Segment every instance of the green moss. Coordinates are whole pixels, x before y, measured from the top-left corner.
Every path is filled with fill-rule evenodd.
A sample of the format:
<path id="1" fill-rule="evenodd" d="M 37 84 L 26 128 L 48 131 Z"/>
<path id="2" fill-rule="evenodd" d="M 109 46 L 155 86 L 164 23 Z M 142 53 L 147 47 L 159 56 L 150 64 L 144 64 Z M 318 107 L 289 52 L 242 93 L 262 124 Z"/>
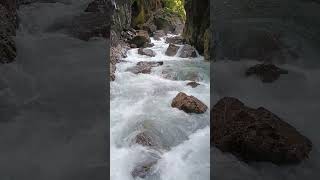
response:
<path id="1" fill-rule="evenodd" d="M 184 7 L 184 0 L 163 0 L 164 4 L 164 8 L 167 12 L 174 13 L 178 14 L 184 22 L 186 19 L 186 13 Z"/>
<path id="2" fill-rule="evenodd" d="M 133 23 L 134 26 L 145 23 L 146 19 L 145 21 L 145 11 L 143 7 L 142 7 L 139 13 L 135 18 L 134 16 Z"/>

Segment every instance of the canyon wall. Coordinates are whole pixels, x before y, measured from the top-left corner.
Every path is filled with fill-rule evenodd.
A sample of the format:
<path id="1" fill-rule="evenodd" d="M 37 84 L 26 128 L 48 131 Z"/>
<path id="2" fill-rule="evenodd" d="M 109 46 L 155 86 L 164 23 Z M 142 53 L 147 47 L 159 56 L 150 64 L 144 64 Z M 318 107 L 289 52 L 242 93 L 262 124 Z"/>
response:
<path id="1" fill-rule="evenodd" d="M 305 52 L 304 47 L 306 43 L 317 48 L 320 38 L 318 35 L 320 31 L 320 13 L 318 13 L 320 6 L 320 2 L 317 0 L 249 0 L 242 1 L 232 0 L 221 1 L 223 0 L 215 0 L 213 6 L 212 13 L 212 17 L 214 44 L 214 59 L 231 59 L 235 60 L 244 59 L 254 59 L 264 61 L 270 61 L 283 62 L 292 61 L 310 53 Z"/>
<path id="2" fill-rule="evenodd" d="M 16 19 L 16 1 L 14 0 L 1 0 L 0 3 L 0 63 L 8 63 L 13 62 L 16 56 L 16 48 L 15 43 L 12 37 L 15 36 L 15 32 L 17 24 Z"/>
<path id="3" fill-rule="evenodd" d="M 206 60 L 210 60 L 210 46 L 211 42 L 210 23 L 210 1 L 208 0 L 185 0 L 186 20 L 185 26 L 183 34 L 184 37 L 188 43 L 196 47 L 200 54 L 204 55 Z"/>

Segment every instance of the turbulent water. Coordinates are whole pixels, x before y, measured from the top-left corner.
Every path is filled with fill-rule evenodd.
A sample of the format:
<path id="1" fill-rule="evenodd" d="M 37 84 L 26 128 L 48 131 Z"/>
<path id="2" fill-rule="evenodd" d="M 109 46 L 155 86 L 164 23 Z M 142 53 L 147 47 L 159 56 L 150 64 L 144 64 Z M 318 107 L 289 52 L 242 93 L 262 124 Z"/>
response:
<path id="1" fill-rule="evenodd" d="M 300 61 L 284 64 L 278 66 L 289 71 L 288 75 L 282 75 L 279 80 L 269 84 L 262 83 L 258 78 L 252 77 L 247 78 L 244 74 L 247 68 L 260 62 L 254 61 L 219 61 L 212 64 L 213 68 L 213 87 L 214 94 L 212 104 L 214 104 L 221 98 L 225 96 L 236 97 L 249 106 L 256 108 L 262 106 L 268 109 L 296 128 L 300 132 L 311 140 L 313 144 L 313 148 L 309 159 L 298 165 L 279 167 L 270 163 L 255 163 L 247 164 L 240 161 L 232 155 L 222 152 L 215 148 L 212 149 L 213 171 L 213 177 L 217 180 L 290 180 L 313 179 L 319 179 L 320 175 L 320 155 L 319 151 L 320 145 L 319 131 L 320 125 L 319 118 L 320 96 L 320 72 L 319 63 L 317 58 L 305 58 Z M 319 55 L 315 56 L 312 57 L 319 57 Z"/>
<path id="2" fill-rule="evenodd" d="M 144 179 L 151 180 L 206 180 L 210 178 L 210 155 L 209 138 L 210 134 L 209 121 L 209 111 L 203 114 L 189 114 L 171 107 L 171 103 L 174 97 L 180 92 L 184 92 L 197 98 L 210 107 L 210 85 L 209 70 L 210 64 L 204 61 L 202 57 L 190 59 L 178 57 L 179 53 L 174 57 L 169 57 L 164 54 L 168 46 L 163 39 L 160 41 L 151 40 L 156 45 L 150 49 L 154 50 L 158 54 L 154 57 L 150 57 L 139 55 L 137 49 L 132 49 L 128 51 L 128 57 L 123 59 L 124 61 L 117 65 L 116 80 L 111 83 L 111 100 L 110 104 L 111 116 L 111 146 L 111 180 L 127 180 L 134 179 L 131 174 L 134 168 L 138 165 L 155 158 L 157 163 L 151 169 L 149 175 Z M 133 139 L 135 135 L 145 130 L 160 138 L 156 139 L 161 143 L 163 148 L 153 149 L 141 146 L 133 143 Z M 151 74 L 139 74 L 137 75 L 127 71 L 127 69 L 136 65 L 140 61 L 164 61 L 162 66 L 153 68 Z M 187 79 L 194 79 L 199 81 L 200 85 L 195 88 L 185 85 L 190 81 Z"/>
<path id="3" fill-rule="evenodd" d="M 90 179 L 94 177 L 107 178 L 105 174 L 107 168 L 104 164 L 107 156 L 105 147 L 106 117 L 107 117 L 105 88 L 107 47 L 106 41 L 102 39 L 93 39 L 86 42 L 73 37 L 62 28 L 70 25 L 70 20 L 83 12 L 90 0 L 41 0 L 42 3 L 34 3 L 20 6 L 18 10 L 20 25 L 15 38 L 18 55 L 15 63 L 0 66 L 0 106 L 5 108 L 0 117 L 0 179 L 59 179 L 63 180 L 74 179 Z"/>

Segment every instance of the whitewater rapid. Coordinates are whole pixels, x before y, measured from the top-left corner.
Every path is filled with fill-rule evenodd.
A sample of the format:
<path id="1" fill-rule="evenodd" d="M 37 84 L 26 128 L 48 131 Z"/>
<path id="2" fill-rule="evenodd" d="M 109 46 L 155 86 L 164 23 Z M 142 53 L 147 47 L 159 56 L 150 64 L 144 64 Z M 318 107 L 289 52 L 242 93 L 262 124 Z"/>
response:
<path id="1" fill-rule="evenodd" d="M 149 180 L 176 180 L 180 179 L 189 180 L 208 180 L 210 177 L 210 145 L 209 110 L 203 114 L 189 114 L 171 107 L 171 103 L 174 97 L 180 92 L 184 92 L 189 95 L 193 95 L 210 107 L 210 66 L 209 62 L 204 61 L 202 56 L 191 59 L 178 57 L 179 53 L 174 57 L 165 56 L 165 52 L 168 46 L 163 38 L 159 41 L 151 40 L 154 46 L 150 48 L 158 54 L 154 57 L 149 57 L 138 54 L 138 49 L 129 49 L 127 58 L 124 58 L 122 62 L 117 64 L 116 79 L 111 84 L 110 110 L 111 116 L 110 129 L 110 146 L 111 180 L 130 180 L 134 179 L 131 174 L 136 165 L 149 159 L 154 158 L 159 159 L 153 167 L 149 176 L 144 179 Z M 146 129 L 161 138 L 158 139 L 167 148 L 155 150 L 132 143 L 133 136 Z M 164 65 L 153 68 L 151 74 L 134 74 L 125 70 L 136 65 L 140 61 L 163 61 Z M 194 88 L 185 85 L 189 82 L 190 77 L 196 77 L 200 84 L 198 87 Z"/>

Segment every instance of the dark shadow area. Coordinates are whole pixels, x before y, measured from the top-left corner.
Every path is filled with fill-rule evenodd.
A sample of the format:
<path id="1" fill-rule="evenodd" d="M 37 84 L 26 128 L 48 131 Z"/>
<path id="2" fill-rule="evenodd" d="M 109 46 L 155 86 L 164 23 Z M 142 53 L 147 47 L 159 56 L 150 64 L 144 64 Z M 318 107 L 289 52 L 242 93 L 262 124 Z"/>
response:
<path id="1" fill-rule="evenodd" d="M 75 179 L 82 180 L 95 179 L 109 179 L 109 127 L 108 74 L 109 40 L 108 36 L 110 17 L 112 7 L 110 2 L 100 0 L 92 1 L 53 0 L 11 1 L 0 2 L 0 59 L 0 93 L 0 179 L 25 180 L 66 180 Z"/>
<path id="2" fill-rule="evenodd" d="M 318 113 L 320 105 L 319 52 L 320 45 L 319 32 L 320 15 L 319 10 L 320 5 L 318 1 L 283 0 L 275 1 L 242 1 L 230 0 L 226 1 L 214 0 L 211 4 L 211 23 L 213 30 L 213 39 L 212 56 L 214 61 L 211 65 L 211 103 L 212 107 L 211 116 L 211 175 L 214 180 L 253 180 L 258 179 L 265 180 L 318 179 L 320 175 L 319 132 Z"/>

